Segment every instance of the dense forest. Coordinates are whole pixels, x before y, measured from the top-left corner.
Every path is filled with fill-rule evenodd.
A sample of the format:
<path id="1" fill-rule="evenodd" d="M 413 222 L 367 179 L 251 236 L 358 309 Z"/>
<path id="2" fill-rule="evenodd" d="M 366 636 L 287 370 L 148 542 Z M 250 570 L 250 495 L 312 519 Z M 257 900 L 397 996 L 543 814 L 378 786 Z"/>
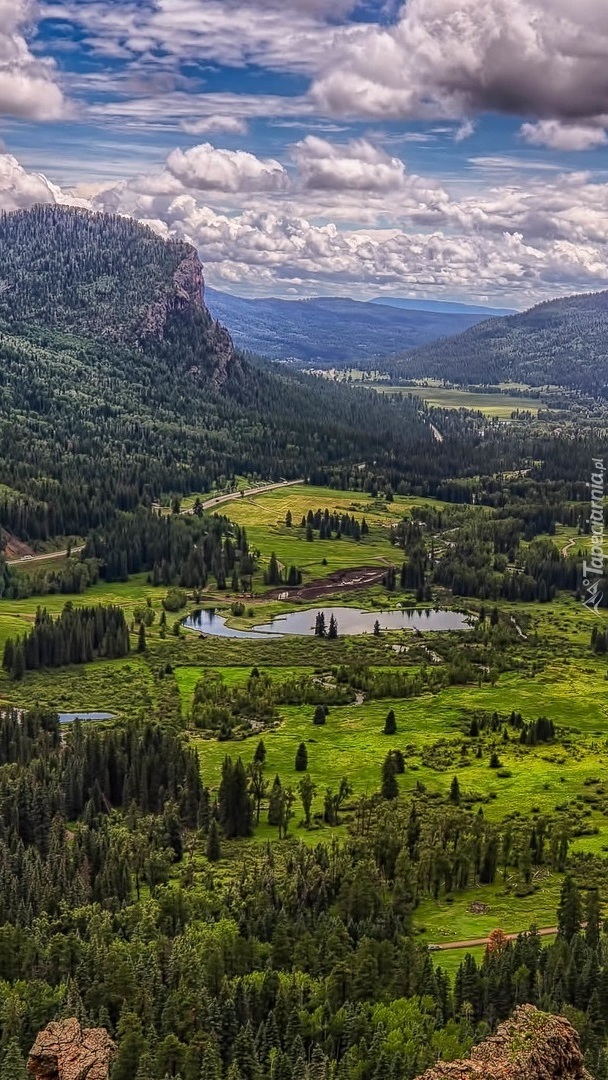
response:
<path id="1" fill-rule="evenodd" d="M 390 366 L 402 376 L 444 379 L 459 384 L 495 384 L 511 382 L 534 386 L 554 385 L 577 389 L 595 396 L 605 397 L 608 392 L 608 291 L 545 302 L 524 313 L 487 321 L 456 336 L 435 342 L 397 360 Z"/>
<path id="2" fill-rule="evenodd" d="M 552 1011 L 567 1009 L 580 1027 L 596 1080 L 606 1078 L 604 1012 L 608 983 L 604 932 L 595 888 L 588 885 L 601 866 L 586 867 L 587 890 L 579 891 L 577 858 L 568 859 L 568 821 L 541 817 L 532 822 L 517 814 L 498 826 L 460 804 L 453 784 L 445 799 L 431 799 L 422 789 L 396 804 L 389 793 L 359 800 L 350 837 L 345 842 L 244 849 L 224 864 L 221 834 L 234 835 L 235 823 L 251 820 L 255 804 L 241 763 L 227 763 L 216 803 L 199 779 L 201 764 L 177 734 L 143 722 L 105 731 L 76 724 L 62 741 L 56 716 L 39 710 L 25 715 L 7 711 L 0 722 L 0 979 L 6 1003 L 1 1022 L 3 1041 L 15 1039 L 26 1052 L 37 1030 L 58 1013 L 77 1015 L 84 1023 L 105 1025 L 119 1042 L 112 1080 L 202 1080 L 410 1080 L 436 1059 L 460 1057 L 517 1003 L 530 1001 Z M 524 887 L 538 866 L 562 867 L 571 865 L 562 889 L 556 944 L 545 950 L 534 930 L 512 943 L 496 936 L 481 965 L 467 957 L 452 982 L 412 934 L 412 913 L 424 895 L 440 896 L 514 870 Z M 290 802 L 281 803 L 289 830 Z"/>

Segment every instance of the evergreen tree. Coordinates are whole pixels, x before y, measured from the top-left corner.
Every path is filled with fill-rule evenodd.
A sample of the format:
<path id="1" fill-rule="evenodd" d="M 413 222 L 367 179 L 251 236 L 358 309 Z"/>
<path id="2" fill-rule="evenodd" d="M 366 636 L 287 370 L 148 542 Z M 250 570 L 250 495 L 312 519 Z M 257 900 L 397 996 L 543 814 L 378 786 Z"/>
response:
<path id="1" fill-rule="evenodd" d="M 558 913 L 558 936 L 562 938 L 567 942 L 571 942 L 574 936 L 580 931 L 582 923 L 582 909 L 579 891 L 571 876 L 567 874 L 562 885 Z"/>
<path id="2" fill-rule="evenodd" d="M 397 797 L 399 792 L 392 755 L 389 753 L 386 757 L 383 763 L 381 777 L 381 794 L 384 799 L 388 800 L 392 800 Z"/>
<path id="3" fill-rule="evenodd" d="M 17 1040 L 13 1038 L 7 1044 L 2 1055 L 0 1067 L 0 1080 L 28 1080 L 28 1075 L 25 1062 Z"/>
<path id="4" fill-rule="evenodd" d="M 305 743 L 301 742 L 299 745 L 296 755 L 295 762 L 295 771 L 300 772 L 306 772 L 308 765 L 308 752 Z"/>
<path id="5" fill-rule="evenodd" d="M 451 803 L 455 805 L 460 805 L 461 799 L 461 794 L 459 782 L 457 777 L 455 776 L 451 783 L 449 798 Z"/>
<path id="6" fill-rule="evenodd" d="M 248 784 L 246 772 L 241 757 L 234 765 L 230 757 L 226 757 L 223 765 L 221 782 L 218 793 L 219 819 L 225 835 L 229 838 L 250 836 L 252 828 L 252 808 L 248 790 Z"/>
<path id="7" fill-rule="evenodd" d="M 383 733 L 386 735 L 392 735 L 396 734 L 397 728 L 395 714 L 392 708 L 387 715 L 384 726 Z"/>
<path id="8" fill-rule="evenodd" d="M 222 853 L 219 832 L 216 820 L 212 817 L 210 824 L 208 833 L 206 853 L 207 857 L 210 862 L 216 862 L 220 860 Z"/>
<path id="9" fill-rule="evenodd" d="M 144 653 L 146 650 L 146 634 L 144 622 L 142 621 L 140 624 L 138 634 L 138 640 L 137 649 L 138 653 Z"/>

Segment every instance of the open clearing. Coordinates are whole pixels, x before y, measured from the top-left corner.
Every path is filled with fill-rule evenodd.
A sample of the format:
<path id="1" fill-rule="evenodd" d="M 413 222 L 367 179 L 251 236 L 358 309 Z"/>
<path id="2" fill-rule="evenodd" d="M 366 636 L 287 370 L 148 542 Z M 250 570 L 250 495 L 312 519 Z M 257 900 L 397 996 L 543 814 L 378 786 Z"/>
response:
<path id="1" fill-rule="evenodd" d="M 382 393 L 412 394 L 423 399 L 431 406 L 450 409 L 465 409 L 482 412 L 489 417 L 506 420 L 511 419 L 514 412 L 528 412 L 536 417 L 542 405 L 538 398 L 511 395 L 476 392 L 468 392 L 464 390 L 431 387 L 379 385 L 372 386 L 376 391 Z"/>

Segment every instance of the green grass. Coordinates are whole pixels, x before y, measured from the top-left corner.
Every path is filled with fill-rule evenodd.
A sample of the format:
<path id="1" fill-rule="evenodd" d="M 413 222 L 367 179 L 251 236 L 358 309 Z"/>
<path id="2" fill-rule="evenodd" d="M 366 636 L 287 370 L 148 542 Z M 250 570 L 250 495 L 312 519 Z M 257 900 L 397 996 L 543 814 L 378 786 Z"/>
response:
<path id="1" fill-rule="evenodd" d="M 333 571 L 364 565 L 371 566 L 401 561 L 401 554 L 389 542 L 389 527 L 409 515 L 413 506 L 445 504 L 430 499 L 395 496 L 393 502 L 359 493 L 303 485 L 278 490 L 249 498 L 240 499 L 226 506 L 225 511 L 234 522 L 246 526 L 250 547 L 260 552 L 262 569 L 273 550 L 283 566 L 298 565 L 303 571 L 305 582 L 326 576 Z M 369 534 L 358 542 L 351 538 L 306 542 L 305 531 L 300 528 L 301 519 L 308 511 L 326 510 L 353 515 L 360 521 L 365 518 L 370 528 Z M 288 511 L 292 513 L 293 527 L 285 527 L 285 519 Z M 256 587 L 260 584 L 258 575 Z"/>
<path id="2" fill-rule="evenodd" d="M 541 406 L 539 398 L 511 396 L 504 394 L 497 394 L 433 387 L 374 385 L 374 389 L 382 393 L 412 394 L 423 399 L 431 406 L 452 409 L 465 409 L 479 411 L 490 417 L 498 419 L 510 419 L 513 412 L 518 410 L 532 413 L 536 417 Z"/>
<path id="3" fill-rule="evenodd" d="M 459 894 L 450 902 L 443 896 L 437 900 L 424 898 L 415 912 L 415 925 L 420 932 L 420 940 L 426 944 L 440 944 L 444 942 L 473 940 L 489 936 L 496 929 L 501 929 L 506 933 L 518 933 L 535 925 L 539 929 L 555 926 L 561 881 L 557 875 L 548 875 L 539 882 L 539 887 L 529 896 L 515 897 L 500 876 L 493 885 L 469 890 Z M 470 912 L 471 906 L 477 902 L 489 908 L 487 912 L 478 914 Z M 442 964 L 443 956 L 437 961 Z"/>

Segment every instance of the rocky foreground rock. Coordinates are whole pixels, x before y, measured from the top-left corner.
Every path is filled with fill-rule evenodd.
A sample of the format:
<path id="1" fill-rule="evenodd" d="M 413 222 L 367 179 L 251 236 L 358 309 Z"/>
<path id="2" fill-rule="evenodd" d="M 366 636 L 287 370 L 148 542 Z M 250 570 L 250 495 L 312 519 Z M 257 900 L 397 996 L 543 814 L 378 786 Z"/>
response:
<path id="1" fill-rule="evenodd" d="M 61 1021 L 52 1022 L 38 1035 L 28 1058 L 27 1067 L 29 1074 L 37 1080 L 108 1080 L 110 1066 L 117 1048 L 104 1028 L 82 1028 L 76 1017 Z"/>
<path id="2" fill-rule="evenodd" d="M 507 1022 L 500 1025 L 496 1033 L 473 1050 L 469 1060 L 449 1063 L 440 1063 L 423 1074 L 418 1080 L 594 1080 L 585 1069 L 577 1033 L 565 1018 L 544 1014 L 532 1006 L 525 1005 L 518 1008 Z"/>

